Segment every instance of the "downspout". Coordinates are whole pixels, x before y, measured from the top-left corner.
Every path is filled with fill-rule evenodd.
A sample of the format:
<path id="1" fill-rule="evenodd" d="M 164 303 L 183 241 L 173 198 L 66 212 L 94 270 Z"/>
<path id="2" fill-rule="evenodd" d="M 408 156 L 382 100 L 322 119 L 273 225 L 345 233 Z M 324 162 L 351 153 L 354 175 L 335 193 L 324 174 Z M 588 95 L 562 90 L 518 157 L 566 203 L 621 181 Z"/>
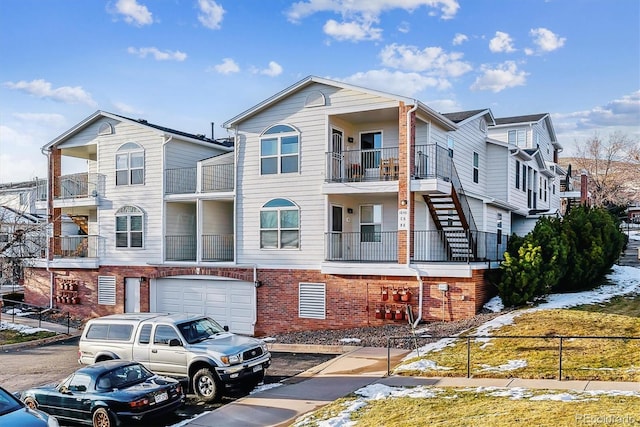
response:
<path id="1" fill-rule="evenodd" d="M 47 195 L 46 214 L 47 222 L 46 231 L 47 241 L 45 254 L 46 258 L 46 270 L 49 274 L 50 289 L 49 292 L 49 309 L 53 309 L 54 279 L 54 273 L 50 269 L 50 262 L 49 258 L 50 254 L 50 249 L 49 230 L 51 226 L 50 219 L 51 212 L 50 207 L 50 198 L 52 198 L 50 188 L 52 181 L 50 166 L 51 151 L 49 148 L 45 154 L 45 149 L 41 149 L 41 153 L 47 157 Z"/>
<path id="2" fill-rule="evenodd" d="M 414 105 L 406 114 L 406 118 L 407 122 L 406 127 L 407 131 L 406 136 L 406 183 L 406 196 L 408 213 L 411 212 L 412 201 L 411 184 L 411 157 L 412 141 L 411 136 L 412 132 L 411 123 L 411 115 L 418 109 L 418 101 L 414 99 Z M 422 319 L 423 313 L 423 309 L 424 285 L 419 271 L 410 264 L 410 258 L 411 240 L 409 234 L 412 227 L 413 219 L 410 214 L 408 214 L 406 248 L 406 262 L 409 269 L 413 271 L 419 284 L 418 314 L 412 326 L 414 329 Z"/>

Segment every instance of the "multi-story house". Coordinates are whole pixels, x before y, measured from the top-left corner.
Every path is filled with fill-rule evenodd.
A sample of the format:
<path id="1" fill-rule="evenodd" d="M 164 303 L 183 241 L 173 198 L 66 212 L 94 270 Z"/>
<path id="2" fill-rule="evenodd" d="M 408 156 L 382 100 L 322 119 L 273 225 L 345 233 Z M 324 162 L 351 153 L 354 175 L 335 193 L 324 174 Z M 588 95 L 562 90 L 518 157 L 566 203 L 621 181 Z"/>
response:
<path id="1" fill-rule="evenodd" d="M 543 213 L 556 211 L 554 156 L 560 148 L 547 115 L 526 126 L 540 132 L 530 147 L 509 139 L 525 122 L 502 123 L 487 109 L 441 115 L 417 100 L 310 76 L 224 123 L 233 136 L 233 146 L 100 111 L 44 147 L 50 152 L 50 209 L 55 219 L 63 212 L 87 222 L 87 232 L 77 244 L 85 258 L 59 251 L 65 240 L 54 231 L 49 257 L 41 267 L 40 280 L 28 286 L 31 299 L 43 301 L 49 296 L 77 296 L 80 303 L 67 308 L 87 316 L 123 311 L 178 311 L 208 313 L 240 333 L 259 335 L 291 330 L 330 329 L 383 324 L 390 321 L 451 320 L 473 316 L 493 293 L 486 274 L 498 266 L 512 232 Z M 78 185 L 82 194 L 64 198 L 60 160 L 64 155 L 87 158 L 89 167 Z"/>

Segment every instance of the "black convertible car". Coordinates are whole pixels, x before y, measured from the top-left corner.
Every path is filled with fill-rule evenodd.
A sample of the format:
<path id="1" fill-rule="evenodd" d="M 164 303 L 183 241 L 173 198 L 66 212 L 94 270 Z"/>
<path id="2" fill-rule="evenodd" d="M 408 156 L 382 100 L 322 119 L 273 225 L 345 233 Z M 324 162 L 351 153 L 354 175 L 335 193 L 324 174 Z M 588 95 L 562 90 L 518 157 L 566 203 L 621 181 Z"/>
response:
<path id="1" fill-rule="evenodd" d="M 109 427 L 118 425 L 123 422 L 139 421 L 164 415 L 172 412 L 184 403 L 184 394 L 180 383 L 176 380 L 155 375 L 137 362 L 117 360 L 111 360 L 93 364 L 79 369 L 57 385 L 34 388 L 24 391 L 21 395 L 21 399 L 28 407 L 37 408 L 61 420 L 91 425 L 95 427 Z"/>

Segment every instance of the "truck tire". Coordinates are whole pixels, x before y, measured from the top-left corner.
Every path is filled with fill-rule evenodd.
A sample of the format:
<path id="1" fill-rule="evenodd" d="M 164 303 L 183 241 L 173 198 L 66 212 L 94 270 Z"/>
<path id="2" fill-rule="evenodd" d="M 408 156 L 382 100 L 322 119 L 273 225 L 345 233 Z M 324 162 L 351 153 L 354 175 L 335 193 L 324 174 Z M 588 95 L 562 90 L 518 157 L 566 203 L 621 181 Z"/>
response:
<path id="1" fill-rule="evenodd" d="M 216 376 L 209 368 L 203 368 L 198 370 L 193 377 L 192 386 L 194 392 L 199 399 L 209 403 L 217 401 L 221 396 L 220 385 Z"/>

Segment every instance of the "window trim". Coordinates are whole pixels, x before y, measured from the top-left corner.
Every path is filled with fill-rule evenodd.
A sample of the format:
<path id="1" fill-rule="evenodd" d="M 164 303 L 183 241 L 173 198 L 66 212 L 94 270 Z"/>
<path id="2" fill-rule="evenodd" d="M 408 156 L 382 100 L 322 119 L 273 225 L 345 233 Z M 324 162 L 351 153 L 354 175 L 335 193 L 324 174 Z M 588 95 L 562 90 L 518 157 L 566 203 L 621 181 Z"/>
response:
<path id="1" fill-rule="evenodd" d="M 116 250 L 127 249 L 143 249 L 145 245 L 145 214 L 138 206 L 126 205 L 118 209 L 115 214 L 114 226 L 115 232 L 115 246 Z M 132 230 L 131 218 L 140 216 L 140 230 Z M 127 239 L 127 246 L 118 246 L 118 235 L 126 233 Z M 132 246 L 132 233 L 140 233 L 140 246 Z M 118 230 L 118 218 L 126 218 L 126 222 L 127 230 Z"/>
<path id="2" fill-rule="evenodd" d="M 288 124 L 276 124 L 265 129 L 259 138 L 259 172 L 261 176 L 274 175 L 291 174 L 295 173 L 300 174 L 301 164 L 300 166 L 301 136 L 301 132 L 293 126 Z M 283 139 L 294 136 L 297 138 L 297 149 L 295 153 L 283 153 Z M 282 172 L 282 165 L 283 159 L 296 157 L 296 171 Z M 276 139 L 276 154 L 263 155 L 263 142 Z M 264 159 L 276 159 L 276 171 L 273 173 L 265 173 L 263 163 Z M 275 131 L 280 128 L 289 128 L 289 131 Z M 274 131 L 273 134 L 269 132 Z"/>
<path id="3" fill-rule="evenodd" d="M 115 153 L 115 185 L 118 187 L 140 185 L 145 185 L 145 169 L 146 157 L 144 148 L 139 144 L 135 142 L 126 142 L 117 149 Z M 132 158 L 137 155 L 141 155 L 142 161 L 142 165 L 139 167 L 132 167 Z M 141 178 L 141 182 L 133 183 L 134 172 L 142 171 Z M 127 171 L 126 178 L 127 176 L 126 182 L 119 182 L 118 175 L 119 172 L 124 172 Z M 126 167 L 119 167 L 118 164 L 119 158 L 123 158 L 126 155 Z"/>
<path id="4" fill-rule="evenodd" d="M 301 246 L 300 207 L 292 201 L 286 198 L 272 198 L 261 206 L 259 217 L 259 250 L 300 250 Z M 297 212 L 297 227 L 282 227 L 282 219 L 281 212 L 289 212 L 293 211 Z M 276 228 L 271 228 L 263 227 L 262 220 L 262 216 L 263 212 L 276 212 Z M 283 246 L 283 232 L 289 232 L 292 231 L 297 231 L 297 246 Z M 264 246 L 263 232 L 273 232 L 275 231 L 277 236 L 276 246 Z M 271 204 L 273 206 L 267 206 Z"/>
<path id="5" fill-rule="evenodd" d="M 473 182 L 477 184 L 478 182 L 479 184 L 479 153 L 475 152 L 473 152 Z"/>

